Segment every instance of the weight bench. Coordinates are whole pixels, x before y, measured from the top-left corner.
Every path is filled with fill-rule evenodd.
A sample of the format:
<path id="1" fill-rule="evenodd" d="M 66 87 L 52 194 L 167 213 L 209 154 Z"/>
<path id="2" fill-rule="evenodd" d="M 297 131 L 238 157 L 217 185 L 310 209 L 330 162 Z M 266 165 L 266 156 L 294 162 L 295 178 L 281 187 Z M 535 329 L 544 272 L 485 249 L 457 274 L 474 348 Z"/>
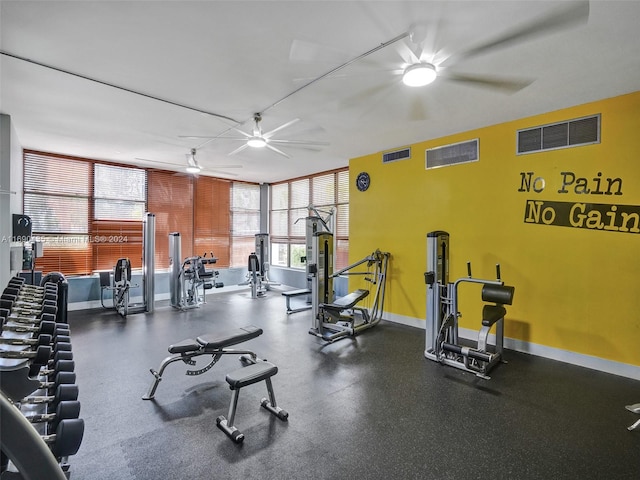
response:
<path id="1" fill-rule="evenodd" d="M 286 300 L 286 313 L 290 314 L 306 310 L 311 309 L 311 305 L 294 309 L 292 309 L 290 304 L 291 298 L 299 296 L 308 295 L 312 293 L 310 289 L 299 289 L 297 290 L 293 290 L 282 292 L 282 296 L 284 296 Z"/>
<path id="2" fill-rule="evenodd" d="M 216 418 L 216 423 L 219 428 L 236 443 L 241 443 L 244 439 L 244 434 L 239 431 L 234 425 L 235 417 L 240 389 L 246 386 L 263 381 L 266 383 L 269 398 L 263 398 L 260 405 L 282 421 L 287 421 L 288 417 L 288 413 L 284 410 L 276 405 L 276 402 L 271 381 L 271 377 L 277 373 L 278 369 L 274 364 L 264 361 L 244 367 L 242 367 L 226 375 L 226 380 L 229 384 L 232 391 L 232 395 L 227 418 L 222 415 Z"/>
<path id="3" fill-rule="evenodd" d="M 186 371 L 186 375 L 193 376 L 202 374 L 211 369 L 224 354 L 242 355 L 241 359 L 244 363 L 253 364 L 258 363 L 258 358 L 254 352 L 246 350 L 231 349 L 227 347 L 239 344 L 257 337 L 263 333 L 263 329 L 250 325 L 244 327 L 212 334 L 199 335 L 196 339 L 186 339 L 169 346 L 168 350 L 171 355 L 167 357 L 162 361 L 158 370 L 150 369 L 150 371 L 155 378 L 147 394 L 141 398 L 145 400 L 150 400 L 154 398 L 155 392 L 162 378 L 163 373 L 167 366 L 174 362 L 181 361 L 190 366 L 196 366 L 194 358 L 205 355 L 212 355 L 210 363 L 199 369 Z"/>
<path id="4" fill-rule="evenodd" d="M 625 408 L 630 411 L 637 414 L 640 414 L 640 403 L 639 403 L 631 405 L 627 405 Z M 630 431 L 632 431 L 638 429 L 640 430 L 640 420 L 637 420 L 636 422 L 628 427 L 626 428 Z"/>

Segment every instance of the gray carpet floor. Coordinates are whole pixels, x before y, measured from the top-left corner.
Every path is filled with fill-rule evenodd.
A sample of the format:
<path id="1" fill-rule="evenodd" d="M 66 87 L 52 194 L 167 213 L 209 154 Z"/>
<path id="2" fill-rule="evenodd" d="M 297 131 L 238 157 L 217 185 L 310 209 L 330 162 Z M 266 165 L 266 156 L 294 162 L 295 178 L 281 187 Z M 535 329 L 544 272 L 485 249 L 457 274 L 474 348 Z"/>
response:
<path id="1" fill-rule="evenodd" d="M 71 459 L 72 480 L 331 479 L 640 479 L 640 433 L 625 429 L 638 418 L 623 406 L 640 401 L 640 382 L 512 351 L 505 353 L 509 363 L 494 368 L 490 381 L 424 359 L 424 330 L 384 322 L 358 336 L 329 344 L 307 333 L 312 321 L 309 311 L 286 315 L 284 299 L 277 290 L 268 292 L 266 298 L 252 299 L 248 291 L 211 294 L 201 308 L 180 312 L 159 301 L 153 314 L 130 315 L 126 320 L 107 310 L 69 312 L 82 409 L 87 431 L 79 453 Z M 148 369 L 158 368 L 170 344 L 202 334 L 252 324 L 261 327 L 265 334 L 243 345 L 280 367 L 273 381 L 277 402 L 290 413 L 289 422 L 281 422 L 259 406 L 266 393 L 263 382 L 242 389 L 235 423 L 247 439 L 237 446 L 216 427 L 216 416 L 227 413 L 231 393 L 224 375 L 240 366 L 237 356 L 224 356 L 211 370 L 200 376 L 185 376 L 187 366 L 178 361 L 167 368 L 153 401 L 141 400 L 154 379 Z"/>

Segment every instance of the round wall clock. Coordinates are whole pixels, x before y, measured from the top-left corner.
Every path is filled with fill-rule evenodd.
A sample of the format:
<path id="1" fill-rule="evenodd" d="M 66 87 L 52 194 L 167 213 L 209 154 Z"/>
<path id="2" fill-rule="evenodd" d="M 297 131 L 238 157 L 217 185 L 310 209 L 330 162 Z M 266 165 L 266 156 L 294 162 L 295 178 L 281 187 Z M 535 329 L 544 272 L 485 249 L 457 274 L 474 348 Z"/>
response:
<path id="1" fill-rule="evenodd" d="M 369 188 L 370 184 L 370 178 L 369 174 L 365 172 L 360 172 L 362 173 L 359 173 L 356 179 L 356 185 L 358 190 L 363 192 L 365 191 Z"/>

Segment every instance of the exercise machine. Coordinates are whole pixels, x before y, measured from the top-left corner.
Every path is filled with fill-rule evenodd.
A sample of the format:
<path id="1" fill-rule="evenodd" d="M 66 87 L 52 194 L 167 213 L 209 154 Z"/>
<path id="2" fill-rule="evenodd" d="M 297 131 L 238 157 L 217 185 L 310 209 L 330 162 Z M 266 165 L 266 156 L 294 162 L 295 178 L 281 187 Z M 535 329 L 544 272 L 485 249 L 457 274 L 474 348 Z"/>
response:
<path id="1" fill-rule="evenodd" d="M 154 380 L 147 394 L 143 396 L 143 400 L 153 400 L 158 386 L 168 365 L 180 361 L 192 367 L 196 366 L 196 358 L 203 356 L 211 356 L 211 360 L 201 368 L 187 370 L 185 375 L 194 376 L 203 374 L 210 370 L 224 355 L 238 355 L 243 366 L 226 375 L 226 380 L 232 391 L 232 396 L 227 417 L 221 415 L 216 418 L 216 424 L 224 433 L 236 443 L 240 443 L 244 440 L 244 436 L 234 424 L 240 388 L 264 381 L 267 388 L 268 398 L 261 399 L 261 406 L 282 421 L 288 420 L 288 412 L 277 406 L 271 379 L 279 370 L 275 365 L 260 358 L 252 350 L 229 348 L 260 336 L 264 331 L 260 328 L 250 325 L 244 327 L 212 334 L 207 334 L 199 336 L 195 339 L 187 339 L 169 346 L 168 350 L 170 355 L 163 360 L 157 370 L 151 369 Z"/>
<path id="2" fill-rule="evenodd" d="M 487 373 L 500 361 L 504 362 L 503 355 L 505 305 L 512 305 L 515 287 L 505 285 L 501 279 L 500 264 L 496 265 L 496 281 L 472 277 L 471 264 L 467 264 L 468 276 L 458 279 L 453 283 L 449 283 L 449 233 L 442 231 L 434 231 L 427 234 L 427 271 L 424 275 L 427 288 L 426 323 L 426 346 L 424 354 L 426 358 L 473 373 L 479 377 L 489 379 Z M 462 316 L 458 309 L 458 286 L 464 282 L 482 285 L 481 299 L 485 302 L 491 302 L 483 306 L 481 327 L 478 333 L 477 343 L 473 346 L 462 345 L 459 340 L 459 332 L 458 319 Z M 489 345 L 489 333 L 495 324 L 495 344 Z"/>
<path id="3" fill-rule="evenodd" d="M 312 283 L 312 326 L 308 333 L 330 342 L 349 336 L 354 336 L 366 329 L 372 328 L 380 322 L 383 312 L 388 264 L 390 253 L 377 250 L 359 261 L 333 273 L 333 235 L 328 232 L 315 232 L 314 237 L 312 255 L 313 262 L 309 266 Z M 345 296 L 336 299 L 333 290 L 333 278 L 350 275 L 361 275 L 376 288 L 372 297 L 368 289 L 358 289 Z M 359 302 L 368 297 L 372 300 L 369 308 L 359 306 Z M 366 264 L 366 271 L 354 269 Z"/>
<path id="4" fill-rule="evenodd" d="M 140 285 L 131 285 L 131 263 L 129 258 L 119 258 L 116 263 L 113 270 L 113 284 L 112 281 L 112 272 L 100 272 L 101 294 L 101 303 L 103 308 L 108 308 L 104 302 L 104 290 L 112 290 L 112 308 L 116 310 L 120 315 L 126 318 L 129 310 L 129 296 L 131 288 L 136 288 Z"/>
<path id="5" fill-rule="evenodd" d="M 179 232 L 169 233 L 170 271 L 170 303 L 172 307 L 182 310 L 197 308 L 202 304 L 206 303 L 206 290 L 214 288 L 222 288 L 224 284 L 218 281 L 219 272 L 215 270 L 209 270 L 204 266 L 214 264 L 218 261 L 211 251 L 208 258 L 206 252 L 201 256 L 190 256 L 181 261 L 181 238 Z"/>
<path id="6" fill-rule="evenodd" d="M 625 408 L 630 411 L 637 414 L 640 414 L 640 403 L 639 403 L 631 405 L 627 405 Z M 636 429 L 640 430 L 640 420 L 637 420 L 636 422 L 628 427 L 626 428 L 630 431 L 636 430 Z"/>
<path id="7" fill-rule="evenodd" d="M 251 285 L 251 295 L 253 299 L 264 296 L 270 287 L 279 284 L 269 280 L 268 273 L 270 265 L 269 260 L 269 253 L 270 249 L 269 238 L 269 234 L 265 233 L 260 233 L 255 235 L 255 251 L 250 254 L 248 258 L 248 267 L 247 280 L 239 284 L 240 286 Z"/>
<path id="8" fill-rule="evenodd" d="M 130 313 L 154 312 L 155 284 L 154 274 L 155 268 L 155 215 L 147 212 L 143 219 L 143 241 L 142 264 L 142 303 L 130 303 L 130 290 L 141 286 L 137 284 L 131 284 L 132 275 L 131 270 L 131 262 L 129 258 L 121 258 L 117 260 L 112 272 L 100 272 L 101 302 L 103 308 L 113 308 L 124 318 Z M 106 307 L 104 300 L 104 291 L 112 291 L 112 307 Z"/>
<path id="9" fill-rule="evenodd" d="M 335 229 L 335 208 L 332 207 L 327 210 L 321 210 L 310 204 L 308 208 L 310 216 L 298 218 L 295 223 L 304 219 L 305 223 L 305 242 L 306 254 L 302 259 L 306 265 L 306 272 L 307 284 L 306 288 L 290 290 L 282 293 L 286 301 L 286 313 L 290 314 L 308 310 L 313 308 L 311 297 L 312 292 L 311 285 L 313 276 L 310 271 L 310 265 L 316 265 L 312 260 L 313 256 L 313 249 L 314 235 L 319 232 L 324 232 L 333 233 Z M 300 307 L 292 308 L 290 299 L 303 296 L 307 299 L 305 305 Z M 335 238 L 334 236 L 333 250 L 335 250 Z"/>

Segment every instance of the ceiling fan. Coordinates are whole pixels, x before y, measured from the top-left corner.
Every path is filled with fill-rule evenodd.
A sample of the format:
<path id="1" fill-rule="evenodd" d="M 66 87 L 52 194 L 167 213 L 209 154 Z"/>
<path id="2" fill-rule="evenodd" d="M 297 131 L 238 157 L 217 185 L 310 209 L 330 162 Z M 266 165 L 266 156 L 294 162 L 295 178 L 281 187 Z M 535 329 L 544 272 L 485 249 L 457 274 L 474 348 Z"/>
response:
<path id="1" fill-rule="evenodd" d="M 221 170 L 214 169 L 202 168 L 196 158 L 196 148 L 191 148 L 189 152 L 185 155 L 186 159 L 186 164 L 182 164 L 141 158 L 136 158 L 136 160 L 148 163 L 170 165 L 176 167 L 184 167 L 185 172 L 192 175 L 196 175 L 202 172 L 207 173 L 215 173 L 228 176 L 238 176 L 237 174 Z M 229 169 L 242 168 L 242 165 L 216 165 L 217 168 L 224 169 Z"/>
<path id="2" fill-rule="evenodd" d="M 393 70 L 384 70 L 398 77 L 398 81 L 387 81 L 359 92 L 341 102 L 342 106 L 367 104 L 375 96 L 379 97 L 382 92 L 398 85 L 401 79 L 404 85 L 410 87 L 422 87 L 433 83 L 438 79 L 489 88 L 507 93 L 514 93 L 533 83 L 532 79 L 509 78 L 492 75 L 465 74 L 452 72 L 450 68 L 467 59 L 521 42 L 586 23 L 589 17 L 589 2 L 585 0 L 561 2 L 562 6 L 543 16 L 469 49 L 446 56 L 441 51 L 425 48 L 426 38 L 430 32 L 428 25 L 421 23 L 413 23 L 408 30 L 360 55 L 349 60 L 334 68 L 308 84 L 329 76 L 336 77 L 336 73 L 346 67 L 367 58 L 374 53 L 391 45 L 398 45 L 400 58 L 394 62 Z M 294 41 L 290 54 L 290 59 L 295 62 L 308 62 L 310 53 L 318 52 L 320 48 L 307 46 L 306 42 Z M 414 104 L 413 109 L 422 113 L 424 109 L 416 109 Z M 416 96 L 414 100 L 423 101 Z"/>
<path id="3" fill-rule="evenodd" d="M 291 158 L 291 156 L 275 146 L 297 147 L 301 148 L 326 146 L 329 143 L 325 142 L 302 140 L 290 140 L 274 138 L 275 134 L 301 120 L 296 118 L 281 125 L 267 132 L 263 132 L 260 124 L 262 117 L 262 113 L 254 113 L 253 118 L 254 125 L 250 134 L 235 127 L 231 127 L 228 131 L 233 130 L 242 135 L 241 137 L 233 136 L 227 136 L 223 134 L 214 137 L 182 136 L 180 138 L 207 138 L 211 140 L 220 138 L 225 139 L 243 141 L 243 144 L 227 155 L 234 155 L 248 148 L 259 149 L 265 148 L 287 158 Z"/>
<path id="4" fill-rule="evenodd" d="M 425 86 L 435 81 L 439 77 L 445 79 L 479 86 L 499 89 L 508 92 L 515 92 L 529 85 L 533 80 L 519 80 L 489 76 L 467 75 L 447 72 L 447 69 L 463 60 L 520 42 L 545 35 L 587 22 L 589 17 L 589 1 L 568 2 L 543 17 L 531 21 L 489 41 L 466 50 L 438 59 L 438 52 L 425 52 L 424 43 L 427 36 L 427 26 L 423 24 L 413 24 L 407 32 L 405 46 L 406 55 L 402 55 L 407 62 L 402 71 L 402 81 L 406 86 L 417 87 Z"/>

